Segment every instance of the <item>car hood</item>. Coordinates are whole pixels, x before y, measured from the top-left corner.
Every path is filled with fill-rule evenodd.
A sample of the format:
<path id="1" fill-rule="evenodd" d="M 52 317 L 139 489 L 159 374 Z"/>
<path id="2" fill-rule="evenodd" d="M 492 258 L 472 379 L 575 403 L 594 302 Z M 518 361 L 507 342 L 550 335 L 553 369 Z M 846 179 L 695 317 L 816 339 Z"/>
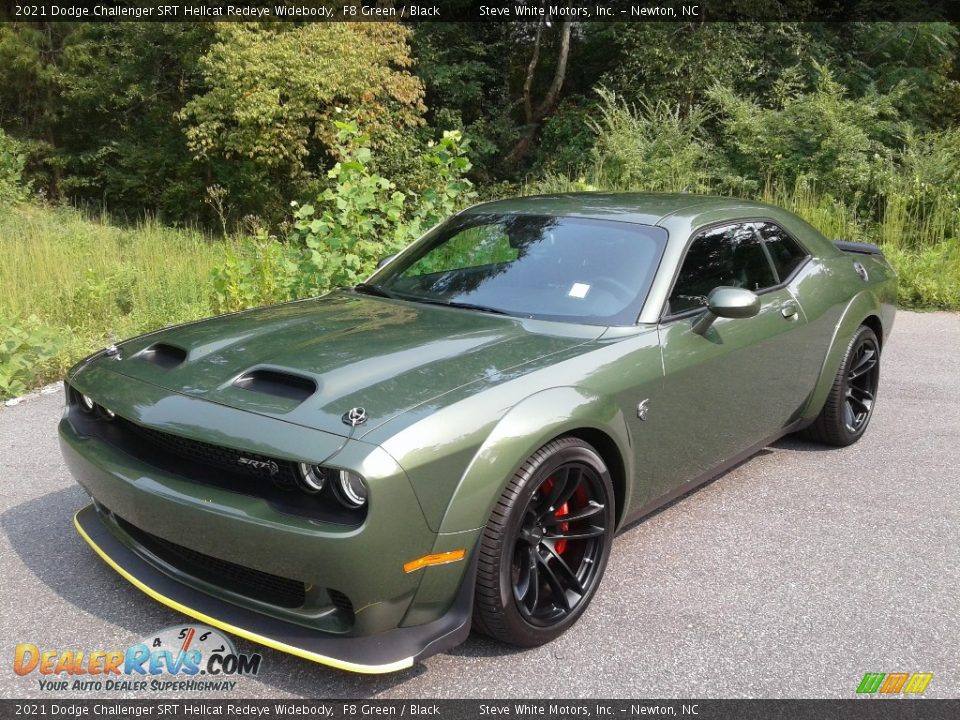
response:
<path id="1" fill-rule="evenodd" d="M 353 408 L 364 407 L 368 420 L 355 432 L 358 438 L 398 414 L 478 380 L 488 387 L 509 369 L 509 377 L 517 377 L 517 368 L 582 345 L 602 334 L 602 327 L 545 322 L 383 299 L 342 291 L 328 296 L 224 316 L 156 332 L 122 343 L 119 358 L 98 360 L 115 372 L 176 392 L 341 435 L 350 432 L 342 417 Z"/>

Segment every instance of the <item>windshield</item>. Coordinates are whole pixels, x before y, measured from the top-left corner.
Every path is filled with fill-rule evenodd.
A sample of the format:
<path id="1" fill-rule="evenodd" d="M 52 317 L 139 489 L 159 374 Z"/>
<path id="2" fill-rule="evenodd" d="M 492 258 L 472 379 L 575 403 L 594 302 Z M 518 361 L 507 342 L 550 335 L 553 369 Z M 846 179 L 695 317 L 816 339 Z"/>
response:
<path id="1" fill-rule="evenodd" d="M 369 279 L 366 289 L 405 300 L 461 306 L 525 317 L 608 325 L 627 325 L 635 323 L 667 239 L 667 232 L 660 227 L 612 221 L 549 216 L 485 214 L 456 217 L 434 229 Z"/>

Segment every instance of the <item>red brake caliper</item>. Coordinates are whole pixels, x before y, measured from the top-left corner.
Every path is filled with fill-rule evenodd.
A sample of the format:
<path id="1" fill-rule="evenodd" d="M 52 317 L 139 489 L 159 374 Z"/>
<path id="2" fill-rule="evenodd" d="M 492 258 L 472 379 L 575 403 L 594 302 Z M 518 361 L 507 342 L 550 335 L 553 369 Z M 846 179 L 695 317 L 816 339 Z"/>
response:
<path id="1" fill-rule="evenodd" d="M 540 492 L 547 496 L 552 491 L 555 481 L 554 477 L 549 477 L 543 484 Z M 566 502 L 554 512 L 554 516 L 558 518 L 564 517 L 570 513 L 569 502 Z M 567 539 L 560 539 L 555 542 L 554 548 L 558 555 L 562 555 L 567 547 Z M 565 532 L 569 530 L 569 523 L 560 523 L 557 527 L 558 532 Z"/>
<path id="2" fill-rule="evenodd" d="M 558 518 L 565 516 L 569 514 L 569 503 L 566 502 L 554 512 L 554 516 Z M 556 552 L 561 555 L 564 553 L 568 542 L 566 539 L 561 539 L 556 541 L 554 547 Z M 558 532 L 567 532 L 569 529 L 569 523 L 563 522 L 557 526 Z"/>

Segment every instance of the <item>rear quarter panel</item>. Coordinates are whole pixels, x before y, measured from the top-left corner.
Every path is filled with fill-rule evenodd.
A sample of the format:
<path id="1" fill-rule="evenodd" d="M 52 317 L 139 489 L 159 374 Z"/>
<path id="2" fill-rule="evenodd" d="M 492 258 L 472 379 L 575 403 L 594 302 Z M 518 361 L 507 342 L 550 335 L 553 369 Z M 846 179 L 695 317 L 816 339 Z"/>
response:
<path id="1" fill-rule="evenodd" d="M 811 345 L 807 352 L 806 362 L 808 369 L 815 372 L 816 380 L 803 416 L 806 421 L 815 418 L 822 408 L 853 335 L 862 324 L 869 323 L 878 331 L 882 347 L 891 332 L 895 314 L 897 287 L 896 274 L 884 257 L 845 253 L 838 250 L 826 258 L 814 258 L 818 271 L 798 286 L 798 298 L 807 317 L 811 335 Z M 865 282 L 856 271 L 856 263 L 860 263 L 867 271 L 868 278 Z"/>

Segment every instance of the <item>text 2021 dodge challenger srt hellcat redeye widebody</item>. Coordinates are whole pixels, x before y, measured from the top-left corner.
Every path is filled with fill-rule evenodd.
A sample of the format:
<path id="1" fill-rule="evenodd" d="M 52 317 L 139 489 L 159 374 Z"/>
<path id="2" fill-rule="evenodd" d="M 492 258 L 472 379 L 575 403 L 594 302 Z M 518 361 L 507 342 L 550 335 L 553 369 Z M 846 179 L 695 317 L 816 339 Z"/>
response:
<path id="1" fill-rule="evenodd" d="M 119 573 L 154 598 L 212 626 L 322 663 L 366 673 L 398 670 L 463 641 L 472 627 L 507 643 L 532 647 L 557 637 L 583 613 L 599 586 L 617 529 L 733 465 L 782 435 L 802 430 L 816 441 L 845 446 L 860 438 L 870 421 L 878 388 L 880 354 L 894 318 L 895 275 L 875 246 L 831 241 L 785 210 L 746 201 L 688 195 L 573 194 L 498 201 L 473 207 L 451 218 L 386 262 L 365 283 L 320 297 L 183 325 L 135 338 L 89 357 L 70 372 L 60 434 L 67 465 L 94 502 L 74 518 L 81 536 Z"/>

